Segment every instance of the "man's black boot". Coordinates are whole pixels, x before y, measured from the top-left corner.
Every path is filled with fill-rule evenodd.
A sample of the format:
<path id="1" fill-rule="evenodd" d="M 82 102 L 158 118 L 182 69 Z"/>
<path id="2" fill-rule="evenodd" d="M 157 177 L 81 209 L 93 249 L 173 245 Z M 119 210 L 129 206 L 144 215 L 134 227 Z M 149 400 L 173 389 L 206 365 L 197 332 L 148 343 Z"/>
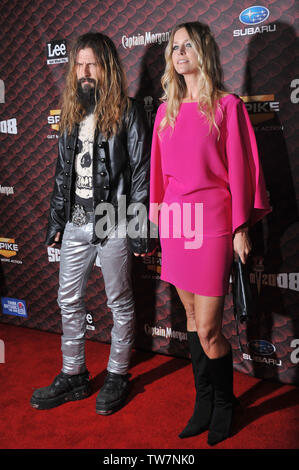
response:
<path id="1" fill-rule="evenodd" d="M 214 359 L 209 359 L 209 367 L 210 377 L 214 390 L 214 407 L 210 425 L 209 427 L 208 444 L 212 446 L 220 442 L 229 437 L 234 407 L 239 403 L 233 394 L 233 365 L 232 352 L 230 348 L 229 353 L 222 357 Z"/>
<path id="2" fill-rule="evenodd" d="M 208 365 L 207 358 L 201 345 L 197 332 L 189 332 L 188 330 L 187 334 L 189 349 L 191 356 L 192 366 L 194 377 L 196 392 L 196 399 L 193 414 L 184 430 L 179 435 L 180 438 L 185 438 L 197 435 L 208 429 L 212 412 L 213 394 L 213 390 L 207 374 L 207 367 Z"/>
<path id="3" fill-rule="evenodd" d="M 69 401 L 77 401 L 88 397 L 91 393 L 91 389 L 89 379 L 89 374 L 88 370 L 83 373 L 75 375 L 70 375 L 61 371 L 59 375 L 55 377 L 55 378 L 51 385 L 46 387 L 40 388 L 34 391 L 30 402 L 31 406 L 37 409 L 51 409 Z"/>
<path id="4" fill-rule="evenodd" d="M 108 371 L 108 372 L 103 385 L 97 396 L 96 401 L 96 413 L 103 415 L 109 415 L 118 410 L 122 407 L 128 395 L 129 391 L 129 379 L 131 374 L 124 375 L 113 373 Z"/>

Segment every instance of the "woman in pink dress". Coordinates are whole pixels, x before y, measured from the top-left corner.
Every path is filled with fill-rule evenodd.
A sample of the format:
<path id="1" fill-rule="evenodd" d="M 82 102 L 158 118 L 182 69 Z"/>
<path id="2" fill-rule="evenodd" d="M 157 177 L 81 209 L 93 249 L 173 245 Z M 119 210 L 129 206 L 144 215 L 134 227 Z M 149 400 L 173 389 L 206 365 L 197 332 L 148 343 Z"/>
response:
<path id="1" fill-rule="evenodd" d="M 182 438 L 199 434 L 209 428 L 208 443 L 213 445 L 229 437 L 233 412 L 236 400 L 233 394 L 233 364 L 231 346 L 222 333 L 222 320 L 225 296 L 228 292 L 230 273 L 234 256 L 239 256 L 244 264 L 252 248 L 247 229 L 271 211 L 267 198 L 264 179 L 258 156 L 254 132 L 244 103 L 237 95 L 224 92 L 221 83 L 221 72 L 216 44 L 211 34 L 209 27 L 198 22 L 179 24 L 173 29 L 165 54 L 166 66 L 162 81 L 164 91 L 163 102 L 158 109 L 154 127 L 152 147 L 151 174 L 150 219 L 159 226 L 162 255 L 161 279 L 174 285 L 186 311 L 188 343 L 191 355 L 196 391 L 196 398 L 193 414 L 180 436 Z"/>

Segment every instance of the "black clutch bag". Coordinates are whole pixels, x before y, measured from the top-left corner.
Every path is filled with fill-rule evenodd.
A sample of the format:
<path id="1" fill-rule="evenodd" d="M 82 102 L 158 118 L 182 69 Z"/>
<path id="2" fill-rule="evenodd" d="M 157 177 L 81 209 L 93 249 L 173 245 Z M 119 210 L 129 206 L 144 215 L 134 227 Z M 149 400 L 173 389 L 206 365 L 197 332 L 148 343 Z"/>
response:
<path id="1" fill-rule="evenodd" d="M 233 303 L 234 315 L 236 322 L 237 328 L 237 332 L 239 340 L 240 349 L 243 350 L 241 344 L 238 324 L 243 323 L 247 321 L 252 317 L 254 308 L 254 303 L 253 296 L 250 284 L 248 269 L 247 265 L 243 264 L 239 256 L 236 260 L 234 258 L 233 265 L 233 284 L 232 289 Z"/>

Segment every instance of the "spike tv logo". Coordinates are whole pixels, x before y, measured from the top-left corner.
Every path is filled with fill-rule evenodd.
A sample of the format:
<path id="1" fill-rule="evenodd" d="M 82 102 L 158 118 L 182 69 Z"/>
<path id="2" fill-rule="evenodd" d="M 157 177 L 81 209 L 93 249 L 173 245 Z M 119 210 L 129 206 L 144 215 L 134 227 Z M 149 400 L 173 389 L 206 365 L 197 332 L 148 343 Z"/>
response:
<path id="1" fill-rule="evenodd" d="M 251 284 L 256 285 L 258 294 L 260 294 L 263 286 L 271 287 L 275 288 L 286 289 L 297 292 L 299 291 L 299 272 L 277 273 L 268 273 L 264 272 L 264 259 L 259 256 L 253 256 L 253 272 L 249 273 L 250 280 Z"/>
<path id="2" fill-rule="evenodd" d="M 156 114 L 154 111 L 153 98 L 152 96 L 147 96 L 145 97 L 144 98 L 144 108 L 146 115 L 148 123 L 151 127 L 154 125 Z"/>
<path id="3" fill-rule="evenodd" d="M 2 262 L 10 262 L 18 264 L 22 264 L 22 261 L 18 260 L 14 260 L 10 258 L 12 258 L 18 254 L 19 249 L 18 245 L 13 238 L 8 238 L 0 237 L 0 256 L 4 256 L 1 259 Z"/>
<path id="4" fill-rule="evenodd" d="M 147 270 L 149 274 L 143 274 L 141 277 L 144 279 L 160 279 L 161 269 L 161 252 L 159 251 L 153 255 L 149 256 L 145 256 L 142 260 L 144 265 L 146 266 L 146 270 Z"/>
<path id="5" fill-rule="evenodd" d="M 59 131 L 59 126 L 61 110 L 59 109 L 53 109 L 55 110 L 50 110 L 47 120 L 51 130 L 56 132 L 54 133 L 48 134 L 47 137 L 49 139 L 54 139 L 59 137 L 58 133 Z"/>
<path id="6" fill-rule="evenodd" d="M 0 121 L 0 133 L 9 134 L 16 134 L 18 133 L 17 122 L 16 118 L 11 118 L 11 119 Z"/>
<path id="7" fill-rule="evenodd" d="M 280 105 L 279 101 L 276 101 L 274 94 L 268 94 L 266 95 L 241 96 L 249 115 L 253 126 L 261 126 L 264 122 L 273 120 L 277 114 L 280 110 Z M 273 129 L 272 125 L 270 130 L 282 130 L 280 125 Z"/>

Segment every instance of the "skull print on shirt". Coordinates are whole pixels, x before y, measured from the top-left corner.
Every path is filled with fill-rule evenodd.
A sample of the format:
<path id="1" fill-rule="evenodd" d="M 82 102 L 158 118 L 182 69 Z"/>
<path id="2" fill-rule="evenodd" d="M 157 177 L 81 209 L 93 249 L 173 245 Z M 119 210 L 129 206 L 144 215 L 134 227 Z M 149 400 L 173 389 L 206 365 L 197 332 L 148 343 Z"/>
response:
<path id="1" fill-rule="evenodd" d="M 95 126 L 94 115 L 90 113 L 80 124 L 75 165 L 76 178 L 75 189 L 75 199 L 76 203 L 84 206 L 87 211 L 92 211 L 93 186 L 92 184 L 93 154 L 94 136 Z"/>

